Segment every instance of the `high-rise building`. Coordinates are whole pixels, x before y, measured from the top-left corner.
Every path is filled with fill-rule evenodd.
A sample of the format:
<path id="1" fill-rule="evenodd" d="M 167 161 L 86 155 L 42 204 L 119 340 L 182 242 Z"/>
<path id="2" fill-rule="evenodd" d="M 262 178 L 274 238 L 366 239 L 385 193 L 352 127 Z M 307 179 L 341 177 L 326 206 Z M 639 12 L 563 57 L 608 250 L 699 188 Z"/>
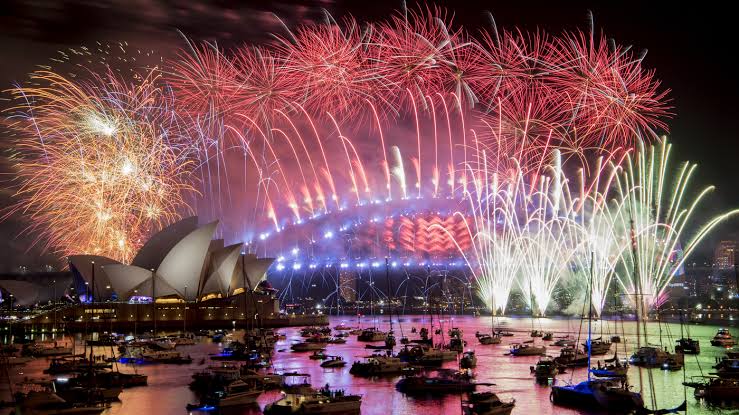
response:
<path id="1" fill-rule="evenodd" d="M 358 276 L 356 272 L 349 270 L 342 270 L 339 275 L 339 293 L 342 300 L 347 303 L 351 303 L 355 302 L 357 298 L 357 294 Z"/>
<path id="2" fill-rule="evenodd" d="M 736 253 L 737 245 L 735 241 L 720 241 L 715 251 L 714 262 L 716 268 L 721 269 L 728 269 L 732 268 L 735 263 L 736 259 Z"/>

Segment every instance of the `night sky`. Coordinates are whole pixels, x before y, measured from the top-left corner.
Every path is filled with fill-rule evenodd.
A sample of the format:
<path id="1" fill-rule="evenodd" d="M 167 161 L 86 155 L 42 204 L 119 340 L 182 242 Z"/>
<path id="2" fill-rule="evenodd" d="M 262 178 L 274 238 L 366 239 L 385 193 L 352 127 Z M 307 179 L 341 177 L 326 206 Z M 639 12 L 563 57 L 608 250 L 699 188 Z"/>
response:
<path id="1" fill-rule="evenodd" d="M 636 50 L 649 49 L 644 65 L 655 69 L 665 88 L 669 88 L 675 115 L 669 122 L 676 160 L 692 160 L 700 165 L 692 184 L 694 189 L 707 184 L 715 184 L 718 188 L 703 206 L 705 215 L 739 205 L 736 179 L 739 133 L 736 127 L 739 85 L 734 62 L 736 43 L 734 14 L 728 10 L 701 2 L 694 6 L 672 1 L 663 5 L 653 2 L 635 3 L 615 2 L 534 2 L 530 1 L 468 2 L 439 1 L 435 3 L 455 13 L 455 23 L 465 25 L 471 33 L 487 24 L 486 10 L 492 12 L 499 27 L 529 29 L 541 28 L 553 33 L 576 28 L 586 29 L 586 10 L 593 10 L 597 29 L 621 44 L 634 46 Z M 5 0 L 0 8 L 0 90 L 25 80 L 26 74 L 55 55 L 57 50 L 103 42 L 127 41 L 132 48 L 153 49 L 165 57 L 184 44 L 179 31 L 195 39 L 217 40 L 222 45 L 268 41 L 270 33 L 282 30 L 272 13 L 279 15 L 289 26 L 321 18 L 321 9 L 327 9 L 336 19 L 352 12 L 361 22 L 385 18 L 400 6 L 399 1 L 238 2 L 201 2 L 185 0 L 157 1 L 136 0 L 126 1 L 27 1 Z M 39 249 L 29 249 L 29 237 L 17 235 L 23 226 L 22 217 L 13 217 L 0 224 L 0 273 L 19 265 L 35 266 L 53 261 L 50 255 L 39 261 Z M 738 236 L 739 221 L 735 220 L 721 227 L 694 258 L 710 255 L 715 240 Z M 0 169 L 4 175 L 0 203 L 4 208 L 10 201 L 7 162 L 1 161 Z"/>

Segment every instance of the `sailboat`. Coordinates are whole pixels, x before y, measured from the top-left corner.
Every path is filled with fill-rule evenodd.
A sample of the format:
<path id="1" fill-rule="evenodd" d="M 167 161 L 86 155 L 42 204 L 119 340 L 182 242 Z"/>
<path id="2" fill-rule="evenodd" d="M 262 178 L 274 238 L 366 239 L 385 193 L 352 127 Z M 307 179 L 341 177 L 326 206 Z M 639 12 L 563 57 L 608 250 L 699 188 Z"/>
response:
<path id="1" fill-rule="evenodd" d="M 538 346 L 534 344 L 534 340 L 529 341 L 521 343 L 515 343 L 511 345 L 510 355 L 515 356 L 538 356 L 546 354 L 546 346 L 542 345 Z M 536 337 L 534 332 L 537 332 L 537 336 L 539 334 L 537 330 L 534 330 L 534 309 L 533 298 L 531 299 L 532 321 L 532 337 Z M 529 291 L 531 294 L 531 287 Z"/>
<path id="2" fill-rule="evenodd" d="M 494 297 L 495 296 L 491 295 L 491 334 L 485 334 L 477 332 L 476 336 L 479 342 L 484 345 L 499 344 L 502 342 L 502 338 L 495 330 L 495 304 Z"/>
<path id="3" fill-rule="evenodd" d="M 592 286 L 594 253 L 591 253 L 591 263 L 589 291 L 588 332 L 587 346 L 588 358 L 588 380 L 575 384 L 561 385 L 552 387 L 550 398 L 555 405 L 570 406 L 587 409 L 605 409 L 612 413 L 628 413 L 645 407 L 641 393 L 631 391 L 625 379 L 605 378 L 593 379 L 590 361 L 592 349 L 591 345 L 592 335 Z"/>

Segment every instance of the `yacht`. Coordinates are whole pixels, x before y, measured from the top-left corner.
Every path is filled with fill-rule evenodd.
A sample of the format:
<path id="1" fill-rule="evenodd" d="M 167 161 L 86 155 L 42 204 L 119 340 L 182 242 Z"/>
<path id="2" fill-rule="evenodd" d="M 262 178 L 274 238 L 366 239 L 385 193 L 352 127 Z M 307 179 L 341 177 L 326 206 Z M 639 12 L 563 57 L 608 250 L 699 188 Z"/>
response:
<path id="1" fill-rule="evenodd" d="M 265 406 L 263 414 L 268 415 L 299 414 L 359 414 L 361 407 L 361 395 L 348 395 L 342 390 L 331 390 L 327 388 L 323 388 L 319 390 L 315 390 L 304 385 L 297 385 L 299 386 L 287 387 L 282 391 L 283 397 L 272 403 Z"/>
<path id="2" fill-rule="evenodd" d="M 364 330 L 358 335 L 357 340 L 365 342 L 377 342 L 385 340 L 388 334 L 383 332 L 375 328 L 369 328 Z"/>
<path id="3" fill-rule="evenodd" d="M 530 367 L 531 372 L 535 375 L 536 380 L 540 382 L 546 382 L 550 379 L 554 379 L 559 371 L 559 366 L 552 358 L 548 357 L 544 357 L 539 360 L 535 366 Z"/>
<path id="4" fill-rule="evenodd" d="M 327 343 L 309 342 L 300 342 L 292 345 L 291 348 L 293 351 L 298 352 L 312 351 L 321 350 L 325 349 Z"/>
<path id="5" fill-rule="evenodd" d="M 438 376 L 411 376 L 403 378 L 396 383 L 396 389 L 401 392 L 407 394 L 424 394 L 428 393 L 441 394 L 469 392 L 473 392 L 477 385 L 470 377 L 465 375 L 451 374 L 442 371 Z"/>
<path id="6" fill-rule="evenodd" d="M 607 354 L 610 350 L 612 342 L 608 341 L 603 341 L 601 338 L 590 341 L 590 346 L 592 349 L 591 354 L 592 356 L 603 355 Z M 583 343 L 584 350 L 587 354 L 588 350 L 588 343 Z"/>
<path id="7" fill-rule="evenodd" d="M 670 359 L 676 359 L 682 362 L 683 360 L 683 355 L 678 353 L 674 355 L 656 346 L 643 346 L 634 353 L 629 360 L 630 364 L 635 366 L 650 367 L 660 367 Z"/>
<path id="8" fill-rule="evenodd" d="M 675 351 L 676 353 L 693 354 L 700 354 L 700 345 L 699 341 L 691 338 L 681 338 L 676 341 Z"/>
<path id="9" fill-rule="evenodd" d="M 537 346 L 533 344 L 529 343 L 517 343 L 511 345 L 510 355 L 515 356 L 535 356 L 544 355 L 546 352 L 546 346 Z"/>
<path id="10" fill-rule="evenodd" d="M 76 405 L 68 402 L 55 393 L 44 391 L 31 391 L 26 394 L 22 394 L 16 397 L 19 413 L 29 414 L 56 415 L 90 415 L 102 413 L 106 408 L 105 406 L 84 404 Z"/>
<path id="11" fill-rule="evenodd" d="M 739 397 L 739 380 L 735 379 L 725 379 L 714 377 L 695 377 L 689 382 L 683 382 L 685 386 L 695 388 L 694 395 L 697 399 L 704 399 L 708 401 L 725 402 L 736 401 Z"/>
<path id="12" fill-rule="evenodd" d="M 449 361 L 453 361 L 457 359 L 457 352 L 449 350 L 438 349 L 420 345 L 408 348 L 407 346 L 398 353 L 398 357 L 402 360 L 411 363 L 423 366 L 439 366 L 444 362 Z"/>
<path id="13" fill-rule="evenodd" d="M 256 389 L 241 380 L 237 380 L 227 385 L 222 393 L 217 393 L 217 407 L 226 407 L 243 405 L 255 403 L 257 398 L 262 392 L 262 390 Z"/>
<path id="14" fill-rule="evenodd" d="M 397 357 L 382 355 L 376 355 L 365 358 L 364 362 L 358 361 L 353 363 L 349 373 L 359 376 L 367 376 L 367 377 L 383 375 L 396 375 L 400 374 L 413 373 L 416 369 L 410 366 L 409 363 L 402 361 Z"/>
<path id="15" fill-rule="evenodd" d="M 731 334 L 728 329 L 723 328 L 718 330 L 717 334 L 715 335 L 711 341 L 711 345 L 715 346 L 724 347 L 731 347 L 735 345 L 735 342 Z"/>
<path id="16" fill-rule="evenodd" d="M 495 393 L 491 392 L 470 393 L 469 399 L 463 402 L 463 415 L 509 415 L 515 406 L 515 400 L 508 402 L 502 402 Z"/>
<path id="17" fill-rule="evenodd" d="M 154 363 L 181 364 L 188 364 L 192 363 L 192 358 L 189 356 L 184 356 L 179 352 L 172 350 L 167 351 L 163 350 L 158 351 L 146 351 L 142 352 L 140 356 L 145 362 Z"/>
<path id="18" fill-rule="evenodd" d="M 484 345 L 496 344 L 500 344 L 502 340 L 500 336 L 494 333 L 492 335 L 484 333 L 477 332 L 475 335 L 479 342 Z"/>
<path id="19" fill-rule="evenodd" d="M 588 367 L 588 354 L 578 350 L 573 346 L 569 346 L 567 347 L 563 347 L 560 351 L 560 356 L 556 357 L 554 361 L 561 366 L 568 367 Z"/>

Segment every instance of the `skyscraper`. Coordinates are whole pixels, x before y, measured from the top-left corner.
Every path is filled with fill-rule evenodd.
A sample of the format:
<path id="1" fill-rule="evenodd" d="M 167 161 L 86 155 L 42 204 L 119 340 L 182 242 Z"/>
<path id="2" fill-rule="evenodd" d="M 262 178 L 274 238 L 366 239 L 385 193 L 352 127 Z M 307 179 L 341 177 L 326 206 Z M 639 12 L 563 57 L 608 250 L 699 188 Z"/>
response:
<path id="1" fill-rule="evenodd" d="M 736 259 L 736 241 L 720 241 L 715 251 L 714 262 L 716 268 L 721 269 L 728 269 L 732 268 L 735 263 Z"/>

